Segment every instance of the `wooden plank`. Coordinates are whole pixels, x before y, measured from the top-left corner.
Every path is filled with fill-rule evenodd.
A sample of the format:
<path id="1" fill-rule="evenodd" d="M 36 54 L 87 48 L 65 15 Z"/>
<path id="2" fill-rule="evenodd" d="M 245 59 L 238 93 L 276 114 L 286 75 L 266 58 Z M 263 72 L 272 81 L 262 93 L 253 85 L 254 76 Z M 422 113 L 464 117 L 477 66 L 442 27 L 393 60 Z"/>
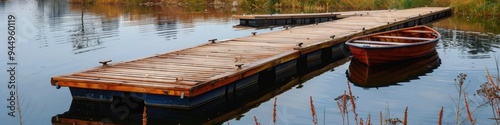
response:
<path id="1" fill-rule="evenodd" d="M 418 41 L 421 40 L 426 41 L 435 40 L 432 38 L 428 38 L 414 37 L 410 37 L 394 36 L 390 36 L 376 35 L 377 36 L 372 36 L 370 37 L 377 38 L 382 38 L 395 39 L 410 40 L 414 40 Z"/>
<path id="2" fill-rule="evenodd" d="M 142 76 L 147 77 L 148 74 L 157 75 L 155 74 L 161 75 L 161 74 L 175 77 L 182 76 L 191 76 L 189 75 L 202 77 L 205 76 L 212 76 L 212 74 L 204 74 L 202 75 L 198 73 L 193 72 L 189 73 L 190 72 L 186 72 L 164 71 L 156 71 L 150 70 L 132 69 L 114 68 L 112 69 L 102 70 L 102 69 L 90 71 L 89 72 L 97 72 L 95 73 L 102 72 L 114 72 L 118 73 L 123 72 L 121 73 L 138 74 L 142 74 Z M 83 72 L 86 73 L 88 73 L 87 72 Z M 77 75 L 79 74 L 74 74 Z"/>
<path id="3" fill-rule="evenodd" d="M 82 76 L 100 78 L 118 79 L 126 80 L 130 80 L 143 82 L 147 82 L 164 83 L 174 84 L 187 85 L 193 85 L 197 84 L 197 82 L 185 81 L 180 81 L 164 79 L 143 78 L 131 77 L 118 76 L 114 75 L 104 74 L 94 74 L 84 73 L 81 73 L 73 75 L 76 76 Z"/>
<path id="4" fill-rule="evenodd" d="M 199 64 L 199 65 L 194 64 L 178 63 L 173 63 L 169 64 L 161 63 L 122 63 L 124 64 L 113 65 L 111 66 L 118 67 L 141 67 L 146 68 L 165 69 L 179 69 L 194 68 L 198 69 L 198 68 L 202 69 L 206 69 L 206 70 L 210 69 L 221 70 L 234 69 L 233 67 L 227 68 L 229 67 L 219 66 L 207 65 L 203 65 Z"/>
<path id="5" fill-rule="evenodd" d="M 418 30 L 404 30 L 401 32 L 414 33 L 423 33 L 428 34 L 432 33 L 432 31 Z"/>
<path id="6" fill-rule="evenodd" d="M 143 78 L 147 78 L 155 76 L 163 77 L 171 80 L 176 78 L 180 78 L 197 79 L 201 79 L 213 76 L 209 74 L 212 72 L 207 71 L 205 72 L 201 71 L 197 71 L 190 69 L 193 71 L 183 71 L 167 70 L 169 71 L 163 70 L 163 71 L 148 69 L 150 70 L 146 70 L 137 68 L 132 68 L 128 67 L 128 68 L 117 69 L 111 70 L 94 71 L 84 72 L 85 73 L 102 74 L 106 74 L 106 73 L 110 74 L 123 75 L 130 75 Z M 131 70 L 143 70 L 143 72 L 131 72 Z M 216 73 L 223 73 L 228 71 L 224 71 L 222 72 L 213 72 Z M 205 74 L 199 74 L 201 73 L 207 73 Z"/>

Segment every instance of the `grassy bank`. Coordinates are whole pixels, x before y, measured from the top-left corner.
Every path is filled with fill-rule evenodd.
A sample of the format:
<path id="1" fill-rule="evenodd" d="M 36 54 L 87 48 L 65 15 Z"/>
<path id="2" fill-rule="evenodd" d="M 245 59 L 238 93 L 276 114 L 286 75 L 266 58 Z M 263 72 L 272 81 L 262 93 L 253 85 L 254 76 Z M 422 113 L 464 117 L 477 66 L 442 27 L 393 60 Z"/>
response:
<path id="1" fill-rule="evenodd" d="M 70 0 L 70 2 L 75 3 L 116 4 L 140 4 L 149 3 L 149 5 L 194 5 L 201 6 L 212 5 L 237 6 L 244 8 L 266 9 L 273 8 L 281 8 L 286 9 L 291 8 L 309 10 L 338 11 L 349 10 L 363 10 L 380 9 L 397 8 L 402 9 L 407 8 L 429 6 L 449 6 L 454 8 L 455 14 L 464 15 L 500 15 L 500 0 L 389 0 L 391 1 L 385 0 Z"/>

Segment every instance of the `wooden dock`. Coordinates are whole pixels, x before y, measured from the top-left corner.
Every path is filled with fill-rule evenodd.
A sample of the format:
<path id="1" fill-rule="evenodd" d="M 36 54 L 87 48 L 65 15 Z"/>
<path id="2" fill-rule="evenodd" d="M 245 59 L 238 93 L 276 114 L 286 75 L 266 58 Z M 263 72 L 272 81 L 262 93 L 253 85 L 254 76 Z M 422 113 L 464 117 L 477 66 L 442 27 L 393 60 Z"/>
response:
<path id="1" fill-rule="evenodd" d="M 344 19 L 311 25 L 296 27 L 280 31 L 254 35 L 222 41 L 211 41 L 206 44 L 177 51 L 131 61 L 103 65 L 89 70 L 66 75 L 56 76 L 51 79 L 51 84 L 57 88 L 62 87 L 69 87 L 72 95 L 76 99 L 87 99 L 99 101 L 111 101 L 114 97 L 128 95 L 145 100 L 146 105 L 189 109 L 220 97 L 237 96 L 240 89 L 256 84 L 263 86 L 272 84 L 276 81 L 292 77 L 312 67 L 317 67 L 331 59 L 344 56 L 343 42 L 355 36 L 376 32 L 424 24 L 451 15 L 451 8 L 441 7 L 423 7 L 403 10 L 389 11 L 349 17 Z"/>
<path id="2" fill-rule="evenodd" d="M 292 80 L 284 81 L 283 86 L 276 86 L 257 91 L 249 91 L 244 95 L 232 100 L 222 99 L 214 100 L 201 106 L 188 110 L 181 110 L 157 107 L 148 107 L 146 108 L 148 124 L 163 125 L 179 124 L 186 125 L 207 125 L 222 124 L 229 119 L 232 119 L 237 117 L 258 105 L 267 101 L 286 91 L 291 89 L 300 84 L 305 84 L 306 81 L 315 77 L 334 68 L 344 64 L 350 60 L 349 58 L 342 58 L 344 59 L 337 60 L 321 68 L 307 73 Z M 118 104 L 113 104 L 97 102 L 93 102 L 77 100 L 73 100 L 69 109 L 63 113 L 53 116 L 51 120 L 53 125 L 71 125 L 75 124 L 82 125 L 99 125 L 103 123 L 102 119 L 112 119 L 107 125 L 142 124 L 142 115 L 143 107 L 139 106 L 135 108 L 129 107 L 131 112 L 130 119 L 120 120 L 121 115 L 117 115 L 116 109 Z M 133 116 L 139 116 L 139 118 L 135 117 Z"/>
<path id="3" fill-rule="evenodd" d="M 331 21 L 342 18 L 353 16 L 361 16 L 363 15 L 379 13 L 389 11 L 387 10 L 371 10 L 369 11 L 352 11 L 340 12 L 318 13 L 284 14 L 260 14 L 252 15 L 254 14 L 246 15 L 234 15 L 231 17 L 240 19 L 240 24 L 237 26 L 245 26 L 256 27 L 276 25 L 282 25 L 311 24 Z"/>

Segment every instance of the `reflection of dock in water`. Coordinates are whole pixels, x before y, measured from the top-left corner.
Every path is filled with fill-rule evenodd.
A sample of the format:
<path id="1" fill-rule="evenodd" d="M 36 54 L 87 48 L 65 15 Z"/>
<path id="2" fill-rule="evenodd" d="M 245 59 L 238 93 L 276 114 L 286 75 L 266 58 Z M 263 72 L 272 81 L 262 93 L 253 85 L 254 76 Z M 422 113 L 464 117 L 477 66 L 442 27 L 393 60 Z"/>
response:
<path id="1" fill-rule="evenodd" d="M 148 124 L 157 124 L 161 125 L 180 124 L 196 125 L 201 124 L 220 124 L 230 119 L 237 118 L 251 109 L 258 106 L 262 103 L 267 101 L 299 84 L 301 84 L 310 79 L 345 63 L 350 60 L 348 58 L 344 58 L 325 64 L 321 64 L 325 67 L 319 67 L 304 74 L 296 77 L 287 81 L 273 83 L 264 86 L 256 84 L 248 87 L 240 91 L 245 93 L 241 94 L 228 96 L 227 98 L 219 98 L 211 102 L 189 110 L 175 109 L 168 108 L 148 107 L 146 108 Z M 65 125 L 69 124 L 80 125 L 88 125 L 101 124 L 105 125 L 130 124 L 142 124 L 142 117 L 143 105 L 139 104 L 134 108 L 129 107 L 121 101 L 114 101 L 115 103 L 92 102 L 77 100 L 73 100 L 70 107 L 69 111 L 52 117 L 52 125 Z"/>
<path id="2" fill-rule="evenodd" d="M 368 66 L 354 59 L 351 61 L 347 75 L 350 82 L 357 86 L 369 88 L 376 87 L 382 87 L 386 86 L 395 85 L 401 82 L 406 82 L 411 80 L 416 79 L 420 76 L 424 75 L 427 73 L 431 72 L 439 66 L 441 62 L 435 49 L 432 53 L 423 57 L 391 63 L 384 64 L 371 66 Z"/>

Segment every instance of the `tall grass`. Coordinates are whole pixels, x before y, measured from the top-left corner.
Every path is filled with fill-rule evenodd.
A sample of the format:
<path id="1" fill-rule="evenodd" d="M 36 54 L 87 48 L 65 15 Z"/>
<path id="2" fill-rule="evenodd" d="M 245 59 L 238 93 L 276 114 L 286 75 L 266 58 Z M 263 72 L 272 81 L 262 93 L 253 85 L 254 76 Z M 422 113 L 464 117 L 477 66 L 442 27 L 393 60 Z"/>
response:
<path id="1" fill-rule="evenodd" d="M 266 1 L 271 1 L 271 4 L 278 5 L 273 7 L 280 7 L 312 9 L 340 11 L 343 10 L 362 10 L 381 9 L 396 8 L 401 9 L 417 7 L 432 6 L 448 7 L 453 7 L 456 14 L 463 15 L 500 15 L 500 9 L 499 5 L 500 1 L 490 0 L 431 0 L 433 1 L 425 0 L 239 0 L 243 2 L 248 1 L 253 1 L 255 5 L 261 3 L 266 3 Z"/>
<path id="2" fill-rule="evenodd" d="M 487 80 L 488 81 L 483 84 L 482 84 L 480 89 L 478 90 L 477 91 L 478 95 L 480 95 L 486 103 L 487 104 L 491 106 L 491 108 L 493 115 L 493 119 L 495 119 L 496 124 L 500 124 L 499 120 L 498 120 L 500 117 L 500 97 L 499 95 L 500 91 L 500 87 L 498 86 L 500 78 L 498 77 L 491 76 L 488 70 L 489 69 L 486 69 L 487 77 L 486 75 Z M 498 62 L 499 61 L 495 62 L 498 63 Z M 494 82 L 496 81 L 497 83 Z"/>
<path id="3" fill-rule="evenodd" d="M 155 1 L 153 0 L 70 0 L 71 3 L 81 3 L 85 4 L 89 3 L 104 4 L 138 4 L 151 1 Z"/>
<path id="4" fill-rule="evenodd" d="M 160 5 L 191 5 L 202 6 L 211 5 L 217 3 L 222 3 L 222 5 L 233 6 L 233 2 L 237 3 L 238 6 L 245 8 L 253 8 L 268 9 L 272 10 L 285 8 L 289 9 L 294 8 L 298 8 L 306 10 L 340 11 L 347 10 L 363 10 L 382 9 L 395 8 L 402 9 L 406 8 L 430 6 L 453 7 L 456 14 L 463 15 L 500 15 L 500 1 L 496 0 L 431 0 L 433 1 L 425 0 L 70 0 L 71 3 L 85 3 L 108 4 L 138 4 L 150 2 L 157 3 Z"/>

